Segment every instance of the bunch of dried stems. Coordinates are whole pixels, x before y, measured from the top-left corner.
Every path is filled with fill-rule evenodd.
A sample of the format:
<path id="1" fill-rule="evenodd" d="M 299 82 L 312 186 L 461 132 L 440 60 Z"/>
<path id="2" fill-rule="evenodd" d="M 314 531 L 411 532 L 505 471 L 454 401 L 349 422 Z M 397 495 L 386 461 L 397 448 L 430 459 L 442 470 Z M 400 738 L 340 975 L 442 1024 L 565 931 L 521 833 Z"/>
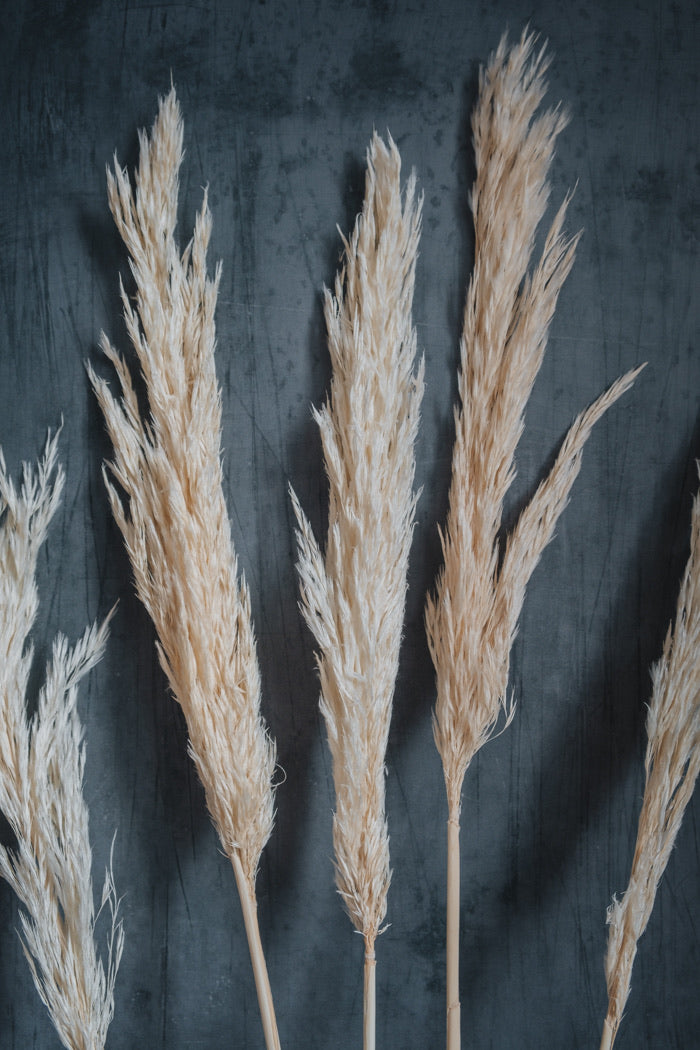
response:
<path id="1" fill-rule="evenodd" d="M 513 457 L 523 428 L 525 407 L 541 364 L 558 295 L 572 265 L 578 236 L 567 239 L 562 231 L 569 198 L 562 203 L 550 227 L 539 262 L 530 270 L 537 229 L 546 209 L 550 191 L 549 176 L 556 140 L 568 120 L 559 108 L 535 115 L 546 89 L 544 76 L 549 63 L 544 47 L 535 51 L 536 37 L 526 31 L 512 48 L 505 35 L 480 77 L 479 96 L 472 119 L 477 174 L 471 196 L 475 233 L 475 263 L 467 294 L 460 348 L 459 395 L 447 524 L 441 536 L 444 564 L 426 608 L 426 628 L 438 682 L 433 732 L 443 765 L 448 801 L 447 968 L 447 1047 L 454 1050 L 460 1045 L 459 969 L 459 827 L 463 779 L 470 761 L 492 734 L 503 709 L 508 723 L 515 709 L 506 699 L 510 652 L 528 580 L 555 528 L 580 468 L 582 450 L 595 423 L 632 383 L 637 372 L 625 375 L 578 417 L 567 434 L 552 469 L 521 514 L 500 557 L 499 544 L 504 497 L 514 477 Z"/>
<path id="2" fill-rule="evenodd" d="M 107 620 L 101 627 L 91 626 L 72 650 L 62 636 L 57 637 L 33 718 L 27 716 L 26 697 L 33 653 L 27 641 L 38 611 L 36 576 L 37 556 L 61 497 L 63 474 L 60 467 L 55 474 L 57 437 L 48 440 L 45 454 L 34 473 L 26 463 L 19 492 L 7 475 L 3 457 L 0 451 L 0 752 L 0 808 L 17 839 L 14 849 L 0 846 L 0 872 L 16 892 L 26 911 L 21 913 L 22 944 L 38 990 L 64 1046 L 72 1050 L 102 1050 L 114 1007 L 113 991 L 123 945 L 122 924 L 117 918 L 118 903 L 110 869 L 106 873 L 100 911 L 107 905 L 112 913 L 106 973 L 94 943 L 95 922 L 87 807 L 83 797 L 84 745 L 76 707 L 78 682 L 101 657 L 107 635 Z"/>
<path id="3" fill-rule="evenodd" d="M 678 599 L 675 626 L 669 627 L 662 656 L 652 673 L 653 688 L 647 718 L 646 781 L 635 850 L 628 887 L 620 900 L 614 899 L 608 910 L 609 935 L 605 966 L 609 1002 L 600 1050 L 609 1050 L 613 1046 L 630 990 L 631 973 L 639 939 L 646 928 L 652 911 L 657 887 L 665 869 L 700 769 L 700 498 L 699 494 L 693 502 L 690 553 Z"/>
<path id="4" fill-rule="evenodd" d="M 117 163 L 107 176 L 110 209 L 129 253 L 136 306 L 120 286 L 126 327 L 142 372 L 149 411 L 144 415 L 127 365 L 103 333 L 101 346 L 120 379 L 120 398 L 87 366 L 115 451 L 103 478 L 131 561 L 138 594 L 156 626 L 160 661 L 187 721 L 190 750 L 206 792 L 206 802 L 237 881 L 268 1050 L 280 1045 L 257 919 L 255 872 L 273 825 L 275 748 L 260 714 L 260 677 L 247 589 L 238 569 L 222 487 L 220 394 L 215 374 L 215 310 L 221 269 L 207 277 L 206 258 L 212 223 L 205 195 L 191 241 L 181 254 L 175 236 L 184 127 L 174 89 L 161 102 L 150 137 L 142 131 L 135 187 Z M 566 505 L 591 428 L 632 383 L 639 370 L 625 374 L 574 421 L 553 464 L 501 548 L 502 515 L 528 399 L 541 364 L 560 290 L 572 266 L 578 237 L 563 234 L 569 196 L 559 207 L 533 267 L 537 230 L 548 206 L 550 162 L 567 117 L 558 107 L 539 114 L 549 59 L 527 29 L 512 47 L 505 36 L 480 77 L 479 96 L 472 121 L 477 173 L 471 196 L 476 244 L 460 343 L 459 397 L 447 523 L 441 535 L 444 563 L 426 606 L 426 629 L 438 684 L 433 732 L 443 765 L 448 804 L 447 927 L 447 1047 L 460 1047 L 459 964 L 459 841 L 462 786 L 467 768 L 504 713 L 507 725 L 515 712 L 506 695 L 510 652 L 529 579 Z M 365 946 L 364 1048 L 374 1050 L 376 1015 L 375 942 L 385 919 L 391 874 L 385 802 L 385 758 L 398 662 L 416 501 L 414 449 L 423 390 L 423 362 L 415 369 L 416 335 L 411 315 L 422 206 L 412 173 L 402 195 L 400 152 L 375 134 L 368 150 L 365 197 L 325 311 L 333 373 L 328 402 L 316 411 L 330 488 L 327 545 L 323 553 L 294 493 L 302 613 L 314 636 L 336 794 L 333 828 L 337 887 Z M 106 974 L 96 954 L 87 811 L 82 796 L 84 754 L 76 708 L 76 683 L 101 655 L 108 627 L 91 628 L 73 650 L 59 637 L 34 718 L 28 722 L 24 701 L 32 654 L 24 647 L 37 611 L 35 561 L 64 484 L 52 438 L 35 475 L 26 467 L 19 494 L 8 479 L 0 455 L 0 805 L 18 839 L 15 852 L 0 846 L 0 871 L 24 902 L 23 943 L 39 991 L 66 1048 L 96 1050 L 104 1046 L 123 941 L 111 871 L 107 873 L 102 901 L 113 913 Z M 675 622 L 656 670 L 648 723 L 647 782 L 629 888 L 609 909 L 610 934 L 606 967 L 609 1003 L 601 1050 L 611 1049 L 628 994 L 633 958 L 700 766 L 700 501 L 695 498 L 691 550 Z"/>
<path id="5" fill-rule="evenodd" d="M 295 497 L 302 611 L 319 647 L 317 659 L 335 786 L 334 841 L 337 885 L 351 919 L 365 942 L 364 1047 L 371 1050 L 375 1042 L 375 941 L 385 917 L 390 876 L 388 835 L 385 813 L 385 757 L 404 614 L 407 568 L 417 496 L 413 490 L 415 466 L 414 447 L 423 388 L 423 362 L 415 373 L 416 337 L 411 315 L 422 200 L 416 198 L 415 176 L 411 174 L 402 200 L 400 155 L 391 138 L 386 146 L 375 133 L 368 151 L 364 203 L 350 240 L 344 242 L 344 266 L 336 278 L 334 295 L 326 289 L 325 313 L 333 371 L 329 401 L 313 414 L 319 425 L 330 489 L 328 530 L 325 558 Z"/>
<path id="6" fill-rule="evenodd" d="M 178 200 L 178 174 L 182 159 L 183 125 L 174 88 L 161 104 L 150 138 L 140 132 L 140 160 L 133 193 L 127 172 L 117 165 L 108 175 L 109 204 L 128 252 L 136 289 L 136 309 L 121 286 L 125 322 L 145 381 L 149 412 L 144 420 L 128 367 L 103 334 L 101 347 L 118 372 L 122 397 L 118 402 L 92 368 L 88 369 L 115 449 L 110 471 L 126 498 L 126 507 L 105 470 L 105 480 L 113 512 L 128 550 L 139 596 L 156 626 L 160 659 L 173 693 L 185 713 L 192 756 L 205 790 L 208 808 L 234 872 L 241 901 L 268 1050 L 280 1045 L 258 924 L 255 881 L 260 855 L 273 827 L 275 749 L 260 713 L 260 680 L 247 586 L 238 572 L 222 485 L 221 442 L 221 400 L 215 372 L 215 311 L 221 267 L 210 281 L 205 259 L 212 225 L 206 195 L 190 242 L 181 255 L 175 236 Z"/>

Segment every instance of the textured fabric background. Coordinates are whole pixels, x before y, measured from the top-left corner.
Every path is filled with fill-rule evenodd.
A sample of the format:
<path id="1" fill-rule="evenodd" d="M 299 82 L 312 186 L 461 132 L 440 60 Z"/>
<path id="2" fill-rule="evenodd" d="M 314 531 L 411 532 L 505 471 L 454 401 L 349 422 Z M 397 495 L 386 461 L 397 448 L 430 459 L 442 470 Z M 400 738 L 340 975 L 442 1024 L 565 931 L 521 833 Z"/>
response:
<path id="1" fill-rule="evenodd" d="M 206 183 L 214 216 L 212 258 L 225 264 L 218 310 L 218 371 L 223 392 L 225 481 L 235 541 L 251 590 L 268 717 L 281 764 L 277 825 L 259 872 L 260 917 L 283 1048 L 344 1050 L 361 1046 L 362 948 L 333 891 L 330 761 L 318 712 L 312 641 L 298 614 L 288 484 L 291 480 L 318 531 L 325 527 L 326 485 L 310 403 L 321 403 L 329 382 L 320 290 L 333 280 L 341 249 L 336 223 L 347 233 L 362 201 L 364 156 L 373 128 L 390 130 L 426 196 L 414 313 L 426 366 L 426 392 L 417 451 L 421 496 L 413 550 L 404 645 L 386 766 L 393 872 L 387 931 L 378 943 L 378 1046 L 390 1050 L 443 1046 L 445 802 L 441 771 L 431 734 L 433 676 L 422 627 L 422 603 L 440 562 L 436 524 L 445 517 L 460 315 L 474 250 L 467 196 L 473 175 L 469 121 L 479 69 L 507 26 L 517 35 L 528 20 L 554 51 L 548 100 L 563 100 L 572 114 L 553 167 L 554 204 L 577 182 L 568 228 L 586 230 L 554 322 L 548 352 L 530 403 L 506 517 L 509 523 L 543 474 L 574 415 L 622 371 L 648 360 L 638 383 L 596 428 L 558 533 L 532 579 L 512 657 L 511 686 L 519 708 L 511 729 L 486 747 L 466 776 L 463 809 L 462 1023 L 465 1049 L 597 1048 L 606 1002 L 603 968 L 606 905 L 627 883 L 643 783 L 644 707 L 688 552 L 690 505 L 700 440 L 698 65 L 700 14 L 693 2 L 444 2 L 51 2 L 18 2 L 4 8 L 0 43 L 0 440 L 11 469 L 39 454 L 48 429 L 64 421 L 60 450 L 67 491 L 41 560 L 42 609 L 35 635 L 39 667 L 57 629 L 72 637 L 120 601 L 107 654 L 81 693 L 88 752 L 86 781 L 98 887 L 115 827 L 114 869 L 127 933 L 108 1048 L 261 1049 L 262 1033 L 232 871 L 220 853 L 186 750 L 185 727 L 157 665 L 152 628 L 133 594 L 130 570 L 100 482 L 100 463 L 110 450 L 84 371 L 103 328 L 125 350 L 116 279 L 129 270 L 107 209 L 104 170 L 114 151 L 133 168 L 139 127 L 149 126 L 172 76 L 183 107 L 187 150 L 181 187 L 183 246 Z M 688 812 L 639 953 L 619 1050 L 700 1047 L 700 866 L 696 801 Z M 8 1050 L 59 1046 L 20 952 L 17 903 L 0 885 L 0 1045 Z"/>

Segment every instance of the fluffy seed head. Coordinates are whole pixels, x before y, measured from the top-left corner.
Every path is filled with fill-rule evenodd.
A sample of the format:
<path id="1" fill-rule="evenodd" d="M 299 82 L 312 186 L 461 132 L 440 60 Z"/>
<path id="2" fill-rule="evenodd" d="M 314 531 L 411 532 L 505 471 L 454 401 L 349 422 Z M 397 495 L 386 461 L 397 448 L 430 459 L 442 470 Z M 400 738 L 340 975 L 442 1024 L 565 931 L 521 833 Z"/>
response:
<path id="1" fill-rule="evenodd" d="M 414 450 L 423 386 L 423 363 L 415 373 L 416 336 L 411 313 L 421 209 L 412 175 L 401 198 L 399 153 L 391 138 L 386 145 L 375 133 L 369 149 L 364 204 L 350 240 L 345 242 L 344 269 L 337 275 L 334 294 L 326 291 L 325 312 L 333 374 L 329 400 L 315 415 L 321 434 L 330 490 L 328 536 L 324 556 L 295 497 L 302 611 L 319 647 L 317 657 L 321 683 L 321 702 L 332 756 L 336 798 L 334 833 L 337 884 L 352 921 L 371 949 L 384 919 L 390 874 L 388 835 L 385 816 L 385 756 L 404 613 L 407 567 L 417 495 L 413 492 Z"/>
<path id="2" fill-rule="evenodd" d="M 175 236 L 183 128 L 174 88 L 161 103 L 150 137 L 140 133 L 140 161 L 133 191 L 127 173 L 116 164 L 108 179 L 110 209 L 127 249 L 136 286 L 135 308 L 122 287 L 124 318 L 147 387 L 148 415 L 142 415 L 128 368 L 104 334 L 101 347 L 116 369 L 123 395 L 117 401 L 105 383 L 88 368 L 114 446 L 114 458 L 105 477 L 112 509 L 128 549 L 138 594 L 156 626 L 161 663 L 186 717 L 192 754 L 205 790 L 208 807 L 227 855 L 237 850 L 252 890 L 261 852 L 270 834 L 274 820 L 273 779 L 276 752 L 260 714 L 260 680 L 247 586 L 238 573 L 223 490 L 220 452 L 221 402 L 215 371 L 215 308 L 221 269 L 207 277 L 206 257 L 212 222 L 205 195 L 190 243 L 181 254 Z M 110 476 L 126 498 L 124 503 Z"/>
<path id="3" fill-rule="evenodd" d="M 35 578 L 38 553 L 58 504 L 63 485 L 63 472 L 56 468 L 56 436 L 47 443 L 45 454 L 35 471 L 25 464 L 22 487 L 17 491 L 6 473 L 4 460 L 0 451 L 0 807 L 16 838 L 15 848 L 0 847 L 0 873 L 13 888 L 25 909 L 21 914 L 22 944 L 38 990 L 64 1046 L 71 1050 L 103 1050 L 114 1007 L 114 986 L 123 946 L 122 926 L 117 917 L 118 904 L 110 869 L 106 872 L 101 908 L 107 905 L 112 913 L 106 972 L 96 950 L 94 938 L 95 916 L 91 875 L 92 857 L 88 832 L 88 813 L 82 792 L 85 755 L 76 707 L 78 682 L 101 657 L 107 635 L 107 624 L 91 627 L 71 650 L 64 637 L 57 637 L 33 718 L 27 716 L 26 699 L 33 652 L 26 642 L 37 613 L 38 599 Z"/>
<path id="4" fill-rule="evenodd" d="M 504 497 L 514 477 L 513 456 L 523 428 L 525 408 L 543 357 L 560 289 L 572 266 L 578 237 L 568 238 L 562 233 L 568 198 L 561 205 L 549 229 L 539 261 L 530 269 L 536 233 L 550 197 L 549 171 L 557 138 L 568 120 L 558 107 L 536 115 L 545 90 L 544 74 L 549 63 L 543 48 L 536 52 L 534 36 L 525 32 L 517 44 L 509 48 L 505 35 L 480 78 L 480 91 L 472 122 L 477 175 L 471 197 L 476 243 L 475 264 L 467 295 L 460 348 L 459 405 L 455 412 L 455 436 L 447 526 L 441 534 L 444 564 L 426 608 L 427 635 L 438 681 L 433 733 L 442 759 L 450 809 L 458 813 L 464 774 L 472 758 L 491 735 L 503 708 L 511 718 L 513 711 L 506 698 L 510 652 L 528 580 L 553 532 L 579 469 L 582 449 L 595 422 L 630 385 L 636 373 L 625 375 L 574 422 L 548 478 L 540 486 L 509 539 L 500 569 L 498 540 Z"/>

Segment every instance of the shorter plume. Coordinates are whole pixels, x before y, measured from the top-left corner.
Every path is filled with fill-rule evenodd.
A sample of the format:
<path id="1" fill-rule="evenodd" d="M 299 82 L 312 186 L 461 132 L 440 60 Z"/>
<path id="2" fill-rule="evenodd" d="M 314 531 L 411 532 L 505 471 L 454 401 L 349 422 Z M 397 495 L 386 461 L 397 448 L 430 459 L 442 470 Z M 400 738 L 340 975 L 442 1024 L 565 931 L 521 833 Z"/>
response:
<path id="1" fill-rule="evenodd" d="M 4 460 L 0 451 L 0 728 L 0 807 L 18 840 L 15 849 L 0 847 L 0 873 L 12 886 L 26 910 L 21 913 L 22 944 L 38 990 L 64 1046 L 72 1050 L 102 1050 L 114 1008 L 113 991 L 123 946 L 122 924 L 117 919 L 118 903 L 110 869 L 106 874 L 100 910 L 108 904 L 111 914 L 106 973 L 93 942 L 95 922 L 87 809 L 82 792 L 85 755 L 76 707 L 78 682 L 101 657 L 107 635 L 107 623 L 89 628 L 72 650 L 61 635 L 56 639 L 35 715 L 29 720 L 26 708 L 27 687 L 33 655 L 26 642 L 39 608 L 35 577 L 38 552 L 60 499 L 64 479 L 60 467 L 55 474 L 57 436 L 50 440 L 35 473 L 25 463 L 22 486 L 17 492 L 6 472 Z"/>
<path id="2" fill-rule="evenodd" d="M 390 877 L 388 833 L 385 814 L 385 759 L 404 614 L 408 560 L 417 497 L 413 490 L 415 466 L 414 448 L 423 388 L 423 364 L 413 373 L 417 339 L 411 314 L 422 203 L 415 194 L 415 176 L 410 176 L 402 200 L 400 155 L 391 138 L 387 147 L 375 133 L 368 151 L 364 204 L 349 241 L 344 241 L 344 267 L 335 280 L 335 295 L 326 290 L 325 313 L 333 372 L 329 402 L 313 414 L 319 426 L 330 488 L 328 534 L 324 557 L 295 497 L 302 611 L 319 647 L 317 658 L 321 683 L 321 709 L 326 722 L 335 786 L 334 838 L 337 886 L 351 919 L 365 941 L 365 1049 L 374 1047 L 374 945 L 385 918 Z"/>

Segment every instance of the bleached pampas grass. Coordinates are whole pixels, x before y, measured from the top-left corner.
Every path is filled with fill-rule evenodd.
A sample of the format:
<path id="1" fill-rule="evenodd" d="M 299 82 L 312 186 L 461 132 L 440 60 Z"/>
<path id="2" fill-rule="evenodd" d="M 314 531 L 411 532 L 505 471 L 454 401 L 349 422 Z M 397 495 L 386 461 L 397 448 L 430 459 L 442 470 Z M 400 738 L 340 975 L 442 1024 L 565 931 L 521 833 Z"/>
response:
<path id="1" fill-rule="evenodd" d="M 372 1050 L 375 1038 L 375 941 L 385 919 L 390 875 L 388 834 L 385 813 L 385 758 L 404 613 L 407 569 L 417 495 L 412 491 L 415 467 L 414 448 L 423 388 L 423 363 L 415 373 L 416 335 L 411 316 L 421 209 L 412 174 L 401 199 L 400 155 L 391 138 L 387 146 L 375 133 L 369 149 L 364 204 L 349 242 L 344 240 L 344 268 L 336 277 L 334 296 L 326 289 L 325 313 L 333 371 L 329 401 L 313 413 L 320 429 L 330 490 L 327 545 L 324 558 L 296 498 L 292 495 L 299 527 L 297 531 L 302 611 L 319 647 L 317 658 L 321 684 L 321 708 L 326 722 L 335 786 L 334 840 L 337 886 L 354 926 L 363 935 L 365 949 L 364 1047 Z"/>
<path id="2" fill-rule="evenodd" d="M 156 626 L 160 661 L 187 721 L 190 751 L 204 787 L 209 811 L 234 870 L 246 928 L 268 1050 L 280 1045 L 258 925 L 255 882 L 260 855 L 273 827 L 275 750 L 260 713 L 260 680 L 247 586 L 238 571 L 223 491 L 220 453 L 221 400 L 215 372 L 215 310 L 221 267 L 210 281 L 205 263 L 212 222 L 205 194 L 192 239 L 181 255 L 175 237 L 183 126 L 174 88 L 160 104 L 150 138 L 140 132 L 140 161 L 133 192 L 127 172 L 117 165 L 108 175 L 109 203 L 115 222 L 128 250 L 136 289 L 135 309 L 121 287 L 125 322 L 146 384 L 149 418 L 142 417 L 128 367 L 103 334 L 101 347 L 115 367 L 121 386 L 121 401 L 112 396 L 105 382 L 88 369 L 114 446 L 114 459 L 108 468 L 126 498 L 126 505 L 105 470 L 105 480 L 114 516 L 123 535 L 134 572 L 137 592 Z"/>
<path id="3" fill-rule="evenodd" d="M 27 641 L 39 607 L 35 577 L 38 553 L 59 502 L 63 484 L 62 470 L 56 470 L 56 437 L 51 438 L 35 472 L 26 463 L 19 492 L 8 477 L 0 451 L 0 754 L 0 807 L 16 838 L 15 848 L 0 847 L 0 873 L 14 889 L 26 911 L 21 913 L 22 945 L 40 995 L 47 1008 L 63 1045 L 71 1050 L 102 1050 L 114 1009 L 113 990 L 124 943 L 111 869 L 106 874 L 100 911 L 107 905 L 112 913 L 106 972 L 97 954 L 94 938 L 95 922 L 87 809 L 82 792 L 85 755 L 76 707 L 78 682 L 100 658 L 107 635 L 107 623 L 89 628 L 73 649 L 61 635 L 56 639 L 35 714 L 29 719 L 25 703 L 33 653 Z"/>
<path id="4" fill-rule="evenodd" d="M 669 627 L 662 656 L 652 673 L 652 693 L 647 718 L 646 781 L 635 850 L 628 887 L 621 900 L 614 899 L 608 910 L 609 935 L 605 966 L 609 1002 L 600 1050 L 609 1050 L 613 1045 L 629 994 L 632 969 L 638 942 L 649 921 L 658 885 L 664 872 L 700 769 L 700 495 L 693 502 L 690 553 L 678 599 L 675 626 Z"/>
<path id="5" fill-rule="evenodd" d="M 459 960 L 459 827 L 463 779 L 470 761 L 494 731 L 502 710 L 508 723 L 514 712 L 506 697 L 510 651 L 529 578 L 552 535 L 580 467 L 582 450 L 594 424 L 631 384 L 637 372 L 625 375 L 574 421 L 552 469 L 521 514 L 499 562 L 499 538 L 504 497 L 514 477 L 513 457 L 521 434 L 525 407 L 541 364 L 560 289 L 571 268 L 578 238 L 566 239 L 563 230 L 568 198 L 561 204 L 547 235 L 539 262 L 530 270 L 537 228 L 546 211 L 550 190 L 548 175 L 557 138 L 567 121 L 559 108 L 535 115 L 546 88 L 544 75 L 549 63 L 543 48 L 536 52 L 534 36 L 525 31 L 516 45 L 509 47 L 505 36 L 480 77 L 479 96 L 472 120 L 477 173 L 471 196 L 475 230 L 475 264 L 467 295 L 460 348 L 459 407 L 455 411 L 456 431 L 447 523 L 441 538 L 445 563 L 426 609 L 427 634 L 437 677 L 437 701 L 434 718 L 435 741 L 442 759 L 448 799 L 447 970 L 447 1047 L 454 1050 L 460 1046 Z"/>

